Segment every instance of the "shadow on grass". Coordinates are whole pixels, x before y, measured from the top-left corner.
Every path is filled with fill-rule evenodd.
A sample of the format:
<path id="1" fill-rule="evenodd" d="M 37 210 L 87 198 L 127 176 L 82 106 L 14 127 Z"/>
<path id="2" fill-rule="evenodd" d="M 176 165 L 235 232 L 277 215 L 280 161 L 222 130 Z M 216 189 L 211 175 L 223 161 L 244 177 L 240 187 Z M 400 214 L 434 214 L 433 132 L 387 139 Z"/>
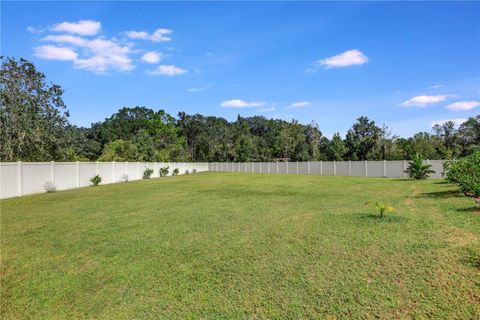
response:
<path id="1" fill-rule="evenodd" d="M 480 206 L 471 206 L 473 207 L 469 207 L 456 209 L 457 212 L 469 212 L 480 213 Z"/>
<path id="2" fill-rule="evenodd" d="M 467 248 L 463 256 L 460 261 L 465 264 L 469 266 L 480 270 L 480 253 L 470 248 Z"/>
<path id="3" fill-rule="evenodd" d="M 457 190 L 447 190 L 445 191 L 439 191 L 433 192 L 423 193 L 417 196 L 418 197 L 425 198 L 443 198 L 460 197 L 464 197 L 464 195 L 460 192 Z"/>
<path id="4" fill-rule="evenodd" d="M 385 223 L 389 222 L 394 223 L 399 223 L 405 221 L 406 219 L 405 217 L 397 214 L 387 214 L 383 216 L 383 217 L 378 214 L 374 213 L 358 213 L 357 215 L 356 213 L 355 217 L 364 221 L 372 221 L 380 223 L 385 222 Z"/>

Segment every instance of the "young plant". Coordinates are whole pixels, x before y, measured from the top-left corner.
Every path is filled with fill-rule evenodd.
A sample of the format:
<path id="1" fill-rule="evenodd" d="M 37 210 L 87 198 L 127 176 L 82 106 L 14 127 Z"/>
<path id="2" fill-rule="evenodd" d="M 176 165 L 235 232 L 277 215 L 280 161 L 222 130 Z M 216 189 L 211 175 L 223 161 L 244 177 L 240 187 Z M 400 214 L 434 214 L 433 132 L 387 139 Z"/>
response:
<path id="1" fill-rule="evenodd" d="M 377 209 L 380 218 L 383 218 L 385 213 L 392 213 L 396 212 L 396 209 L 393 207 L 386 204 L 380 203 L 376 201 L 368 201 L 364 204 L 372 206 Z"/>
<path id="2" fill-rule="evenodd" d="M 122 181 L 127 182 L 129 181 L 129 176 L 127 174 L 123 174 L 122 177 Z"/>
<path id="3" fill-rule="evenodd" d="M 173 176 L 175 176 L 179 174 L 179 169 L 177 168 L 175 168 L 172 173 Z"/>
<path id="4" fill-rule="evenodd" d="M 185 174 L 188 175 L 190 173 L 189 170 L 185 170 Z"/>
<path id="5" fill-rule="evenodd" d="M 44 184 L 44 189 L 45 189 L 47 193 L 51 193 L 56 191 L 56 188 L 53 182 L 51 181 L 49 181 Z"/>
<path id="6" fill-rule="evenodd" d="M 159 169 L 161 170 L 159 172 L 161 177 L 167 176 L 169 172 L 169 166 L 166 166 Z"/>
<path id="7" fill-rule="evenodd" d="M 96 175 L 89 180 L 92 184 L 92 186 L 97 186 L 101 183 L 102 179 L 98 174 Z"/>
<path id="8" fill-rule="evenodd" d="M 409 163 L 408 169 L 404 171 L 407 173 L 411 179 L 422 180 L 426 179 L 428 178 L 430 174 L 434 173 L 436 172 L 430 169 L 432 166 L 428 164 L 424 164 L 423 159 L 419 153 L 417 153 Z"/>
<path id="9" fill-rule="evenodd" d="M 143 179 L 150 179 L 150 178 L 154 171 L 153 169 L 146 167 L 143 173 Z"/>
<path id="10" fill-rule="evenodd" d="M 192 173 L 194 174 L 197 173 L 197 169 L 193 168 L 195 169 L 192 169 Z"/>

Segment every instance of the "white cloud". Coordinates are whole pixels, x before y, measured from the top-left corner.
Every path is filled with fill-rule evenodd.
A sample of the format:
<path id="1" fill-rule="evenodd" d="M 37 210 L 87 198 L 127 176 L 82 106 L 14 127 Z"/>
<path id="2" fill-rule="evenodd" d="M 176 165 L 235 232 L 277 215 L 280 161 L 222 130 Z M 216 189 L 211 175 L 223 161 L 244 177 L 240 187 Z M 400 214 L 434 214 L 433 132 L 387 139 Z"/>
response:
<path id="1" fill-rule="evenodd" d="M 289 105 L 289 107 L 294 108 L 300 108 L 308 106 L 312 105 L 311 104 L 311 103 L 307 101 L 298 101 L 300 102 L 295 102 Z"/>
<path id="2" fill-rule="evenodd" d="M 136 39 L 147 40 L 155 42 L 166 42 L 171 40 L 172 39 L 166 35 L 173 33 L 172 32 L 172 30 L 164 28 L 160 28 L 155 30 L 152 34 L 147 33 L 149 32 L 141 31 L 129 31 L 125 32 L 126 36 L 132 39 Z"/>
<path id="3" fill-rule="evenodd" d="M 449 121 L 450 121 L 454 122 L 455 126 L 458 126 L 467 121 L 467 119 L 463 118 L 457 118 L 455 119 L 450 119 L 436 120 L 431 122 L 430 125 L 432 127 L 438 124 L 439 125 L 441 125 Z"/>
<path id="4" fill-rule="evenodd" d="M 312 68 L 307 68 L 305 71 L 305 73 L 310 74 L 316 73 L 317 71 L 316 69 Z"/>
<path id="5" fill-rule="evenodd" d="M 146 53 L 141 57 L 141 61 L 152 64 L 156 64 L 159 63 L 162 58 L 162 54 L 159 52 L 154 51 L 150 51 Z"/>
<path id="6" fill-rule="evenodd" d="M 430 86 L 431 89 L 435 89 L 443 87 L 443 85 L 441 84 L 438 84 Z"/>
<path id="7" fill-rule="evenodd" d="M 77 36 L 67 35 L 49 35 L 41 39 L 44 41 L 49 41 L 59 43 L 66 43 L 75 45 L 79 46 L 83 46 L 89 41 L 85 39 Z"/>
<path id="8" fill-rule="evenodd" d="M 449 97 L 451 96 L 447 95 L 432 95 L 434 96 L 426 95 L 419 95 L 421 96 L 416 96 L 400 104 L 400 106 L 407 107 L 416 106 L 420 107 L 424 107 L 428 105 L 437 103 L 445 100 Z"/>
<path id="9" fill-rule="evenodd" d="M 266 103 L 262 102 L 251 102 L 239 99 L 233 99 L 231 100 L 226 100 L 222 102 L 221 101 L 221 106 L 224 107 L 237 108 L 256 107 L 262 106 Z"/>
<path id="10" fill-rule="evenodd" d="M 74 46 L 75 50 L 71 48 L 59 47 L 50 45 L 37 47 L 35 50 L 37 56 L 45 59 L 62 60 L 72 60 L 75 68 L 83 69 L 99 73 L 103 73 L 110 70 L 121 71 L 132 71 L 135 67 L 129 55 L 132 53 L 131 49 L 127 46 L 122 45 L 113 39 L 109 40 L 100 38 L 96 38 L 92 40 L 88 40 L 81 37 L 66 35 L 48 35 L 41 40 L 68 44 Z"/>
<path id="11" fill-rule="evenodd" d="M 86 36 L 90 36 L 95 35 L 100 32 L 101 27 L 101 23 L 97 21 L 89 20 L 81 20 L 77 22 L 65 22 L 54 25 L 51 30 L 58 32 L 63 32 L 81 35 Z"/>
<path id="12" fill-rule="evenodd" d="M 273 107 L 262 108 L 255 111 L 258 113 L 263 113 L 270 112 L 275 110 L 275 107 L 271 106 Z"/>
<path id="13" fill-rule="evenodd" d="M 64 47 L 60 47 L 49 45 L 44 45 L 35 48 L 34 55 L 40 58 L 50 60 L 76 61 L 77 57 L 77 53 L 70 48 Z"/>
<path id="14" fill-rule="evenodd" d="M 154 75 L 163 75 L 172 76 L 179 75 L 183 74 L 187 72 L 187 70 L 177 67 L 173 65 L 161 65 L 156 68 L 156 69 L 151 71 L 147 71 L 147 74 Z"/>
<path id="15" fill-rule="evenodd" d="M 447 109 L 454 111 L 461 111 L 470 110 L 480 106 L 480 101 L 460 101 L 446 106 Z"/>
<path id="16" fill-rule="evenodd" d="M 211 85 L 209 84 L 206 85 L 201 87 L 195 87 L 189 88 L 188 87 L 187 92 L 198 92 L 203 91 L 211 87 Z"/>
<path id="17" fill-rule="evenodd" d="M 328 68 L 335 68 L 346 67 L 356 65 L 361 65 L 368 62 L 368 57 L 363 54 L 360 50 L 356 49 L 352 49 L 344 52 L 340 54 L 317 61 L 316 64 Z"/>

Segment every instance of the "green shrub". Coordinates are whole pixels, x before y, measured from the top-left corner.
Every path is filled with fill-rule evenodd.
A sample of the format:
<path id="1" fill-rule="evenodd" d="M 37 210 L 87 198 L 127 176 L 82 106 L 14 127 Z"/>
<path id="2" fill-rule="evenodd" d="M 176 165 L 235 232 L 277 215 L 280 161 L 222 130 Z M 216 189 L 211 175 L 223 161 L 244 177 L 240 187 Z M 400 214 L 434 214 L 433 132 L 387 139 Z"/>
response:
<path id="1" fill-rule="evenodd" d="M 161 170 L 159 172 L 161 177 L 167 176 L 169 172 L 169 166 L 166 166 L 159 169 Z"/>
<path id="2" fill-rule="evenodd" d="M 154 171 L 153 169 L 146 167 L 143 173 L 143 179 L 150 179 L 150 178 Z"/>
<path id="3" fill-rule="evenodd" d="M 444 166 L 446 179 L 457 184 L 462 192 L 466 195 L 474 198 L 478 205 L 480 202 L 480 151 L 477 151 L 470 155 L 453 161 L 448 161 Z"/>
<path id="4" fill-rule="evenodd" d="M 192 173 L 194 174 L 197 173 L 197 169 L 193 168 L 195 169 L 192 169 Z"/>
<path id="5" fill-rule="evenodd" d="M 123 174 L 122 177 L 122 181 L 127 182 L 129 181 L 129 177 L 128 174 Z"/>
<path id="6" fill-rule="evenodd" d="M 431 173 L 435 173 L 436 172 L 430 169 L 432 166 L 428 164 L 424 164 L 423 162 L 424 160 L 418 152 L 409 163 L 408 169 L 404 171 L 408 174 L 411 179 L 415 179 L 420 180 L 427 179 Z"/>
<path id="7" fill-rule="evenodd" d="M 391 213 L 396 212 L 396 209 L 394 207 L 375 201 L 368 201 L 364 204 L 366 205 L 370 205 L 377 209 L 380 218 L 383 218 L 384 214 L 387 213 Z"/>
<path id="8" fill-rule="evenodd" d="M 175 168 L 172 173 L 173 176 L 175 176 L 179 174 L 179 169 L 177 168 Z"/>
<path id="9" fill-rule="evenodd" d="M 188 175 L 190 173 L 189 170 L 185 170 L 185 174 Z"/>
<path id="10" fill-rule="evenodd" d="M 92 184 L 92 186 L 97 186 L 101 183 L 102 179 L 98 174 L 96 175 L 89 180 Z"/>

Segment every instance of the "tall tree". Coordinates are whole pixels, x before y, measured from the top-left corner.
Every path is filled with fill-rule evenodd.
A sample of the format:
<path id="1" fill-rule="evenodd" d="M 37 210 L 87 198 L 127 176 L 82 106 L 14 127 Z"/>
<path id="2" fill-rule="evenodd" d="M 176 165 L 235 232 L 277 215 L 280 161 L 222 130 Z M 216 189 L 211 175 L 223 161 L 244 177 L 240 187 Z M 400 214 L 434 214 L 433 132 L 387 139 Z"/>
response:
<path id="1" fill-rule="evenodd" d="M 67 146 L 64 133 L 67 123 L 68 112 L 62 97 L 63 91 L 60 86 L 46 83 L 44 74 L 38 71 L 32 63 L 24 59 L 17 60 L 10 58 L 1 57 L 0 84 L 0 160 L 5 161 L 14 161 L 18 160 L 31 161 L 47 161 L 61 158 L 62 150 Z"/>
<path id="2" fill-rule="evenodd" d="M 470 117 L 467 121 L 460 125 L 458 132 L 459 141 L 462 147 L 461 155 L 465 156 L 474 152 L 480 150 L 480 114 L 474 117 Z"/>
<path id="3" fill-rule="evenodd" d="M 356 123 L 348 131 L 346 138 L 346 145 L 348 149 L 348 155 L 349 159 L 354 160 L 367 160 L 369 153 L 377 144 L 379 140 L 381 133 L 381 129 L 377 126 L 376 126 L 374 121 L 370 121 L 367 117 L 361 116 L 363 117 L 358 118 Z"/>

